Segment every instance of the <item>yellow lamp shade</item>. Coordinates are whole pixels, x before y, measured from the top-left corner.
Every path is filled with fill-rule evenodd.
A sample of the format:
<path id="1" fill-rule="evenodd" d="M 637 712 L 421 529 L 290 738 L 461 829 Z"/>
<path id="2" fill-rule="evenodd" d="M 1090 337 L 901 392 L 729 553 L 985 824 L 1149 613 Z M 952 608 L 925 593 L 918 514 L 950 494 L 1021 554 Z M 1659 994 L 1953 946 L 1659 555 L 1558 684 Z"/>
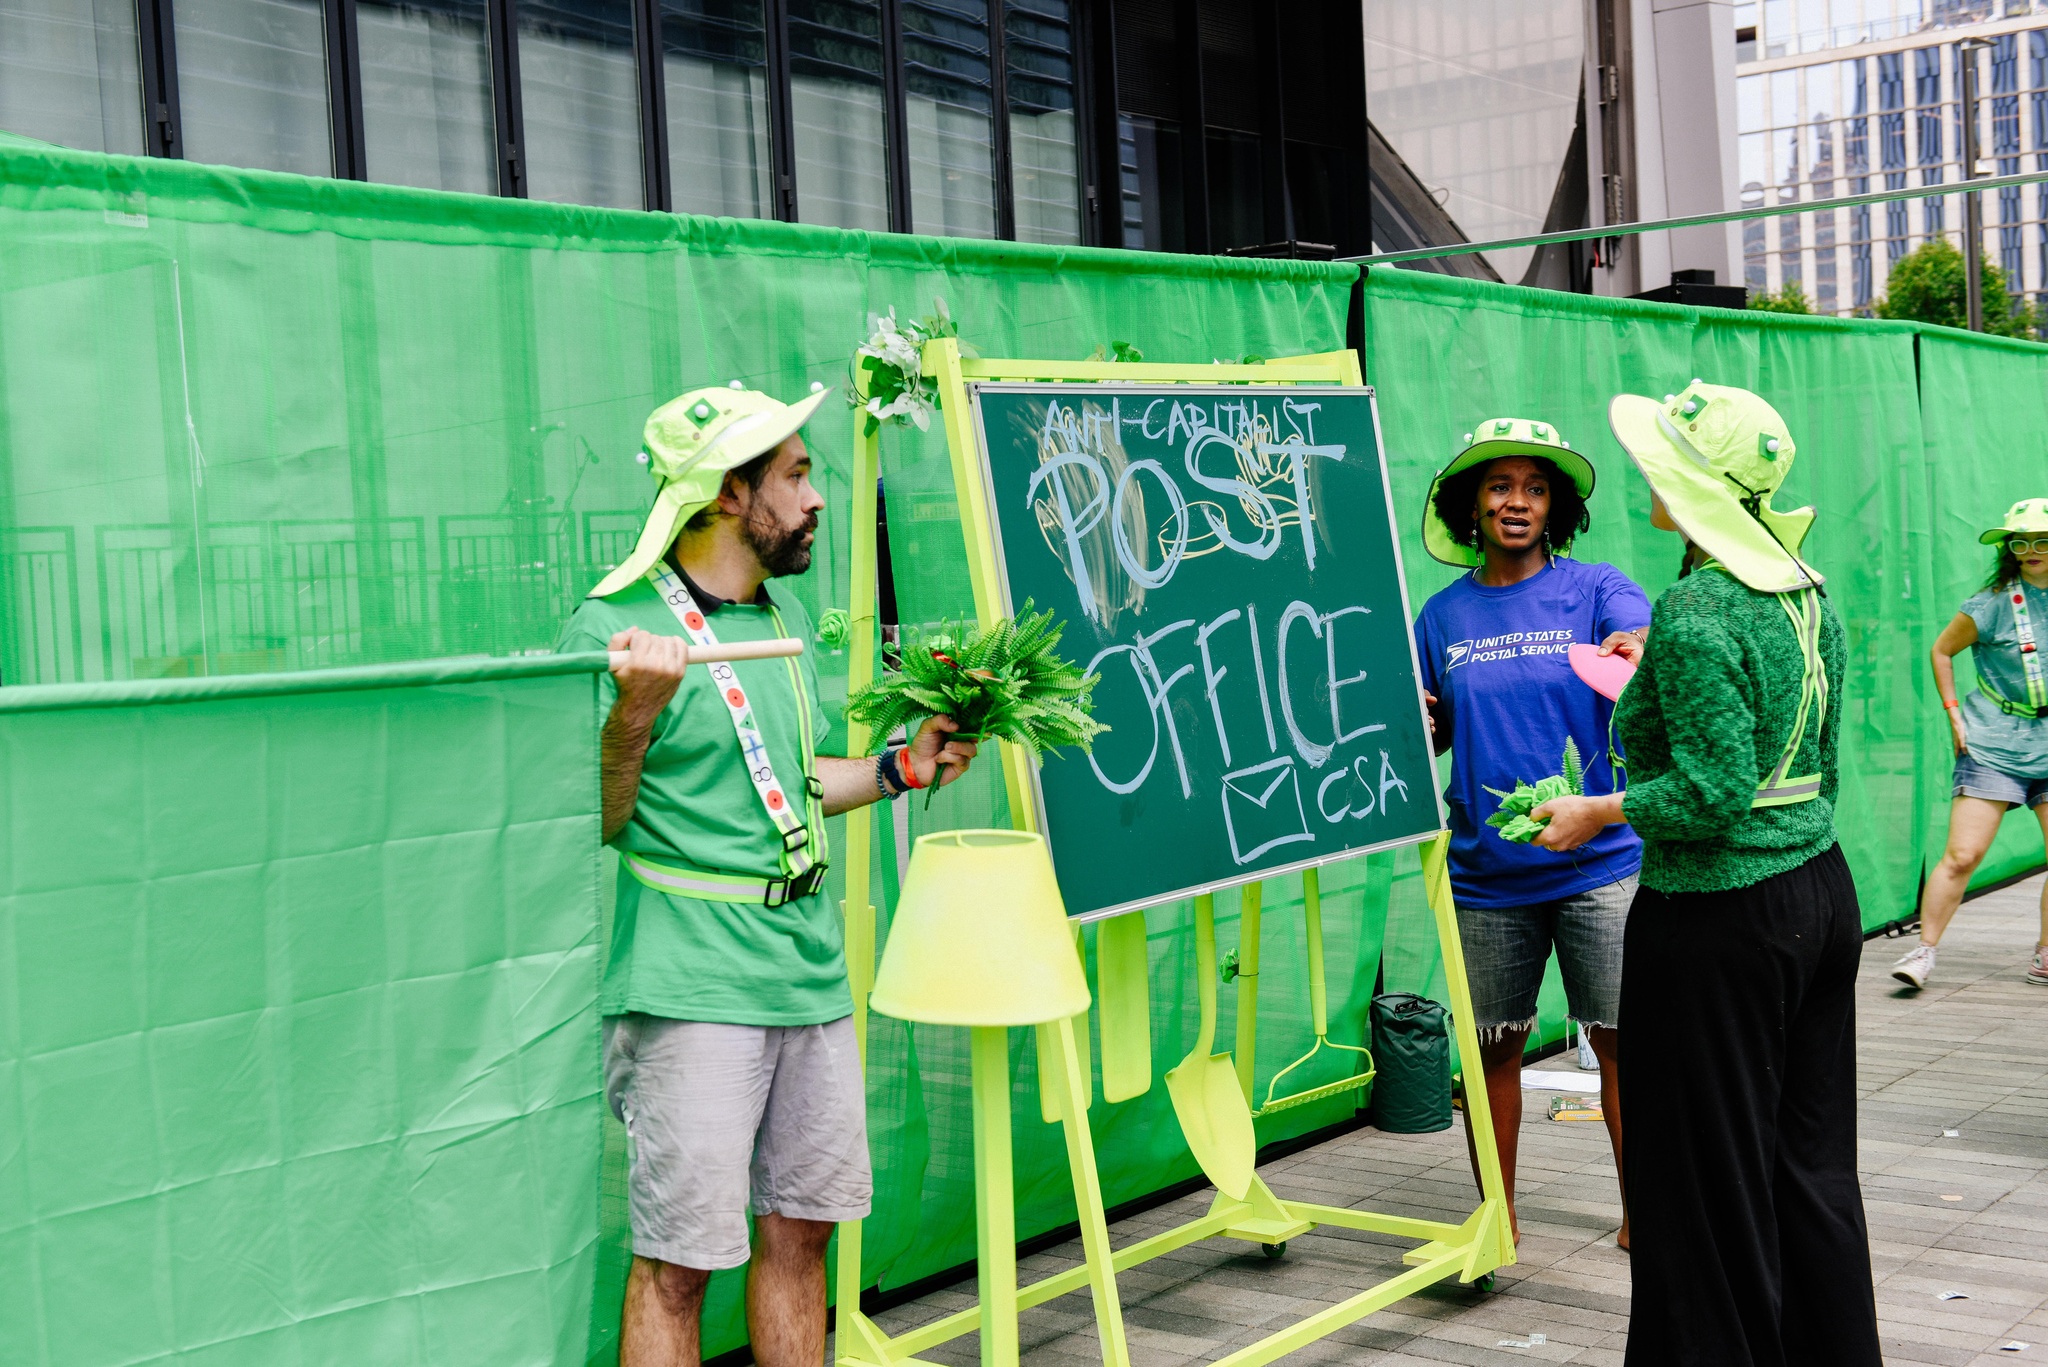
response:
<path id="1" fill-rule="evenodd" d="M 1012 830 L 959 830 L 924 836 L 916 842 L 869 1003 L 876 1011 L 908 1021 L 975 1027 L 1035 1025 L 1073 1016 L 1088 1009 L 1090 996 L 1046 847 L 1040 835 Z"/>

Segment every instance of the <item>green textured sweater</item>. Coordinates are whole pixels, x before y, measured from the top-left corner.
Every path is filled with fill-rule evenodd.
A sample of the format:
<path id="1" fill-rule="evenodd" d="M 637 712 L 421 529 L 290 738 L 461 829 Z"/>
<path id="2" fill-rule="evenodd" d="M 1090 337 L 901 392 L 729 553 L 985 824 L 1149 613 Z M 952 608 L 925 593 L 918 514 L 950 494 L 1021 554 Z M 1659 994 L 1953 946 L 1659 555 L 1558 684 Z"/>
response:
<path id="1" fill-rule="evenodd" d="M 1821 650 L 1830 685 L 1827 714 L 1818 732 L 1810 722 L 1791 774 L 1821 774 L 1821 796 L 1806 803 L 1752 810 L 1756 787 L 1779 760 L 1794 725 L 1802 678 L 1802 657 L 1792 624 L 1775 596 L 1754 591 L 1720 570 L 1703 568 L 1676 582 L 1656 603 L 1646 653 L 1616 709 L 1615 726 L 1627 760 L 1626 817 L 1644 842 L 1641 884 L 1666 893 L 1723 891 L 1749 886 L 1822 854 L 1835 843 L 1834 800 L 1839 788 L 1837 757 L 1846 670 L 1846 642 L 1841 622 L 1824 598 Z"/>

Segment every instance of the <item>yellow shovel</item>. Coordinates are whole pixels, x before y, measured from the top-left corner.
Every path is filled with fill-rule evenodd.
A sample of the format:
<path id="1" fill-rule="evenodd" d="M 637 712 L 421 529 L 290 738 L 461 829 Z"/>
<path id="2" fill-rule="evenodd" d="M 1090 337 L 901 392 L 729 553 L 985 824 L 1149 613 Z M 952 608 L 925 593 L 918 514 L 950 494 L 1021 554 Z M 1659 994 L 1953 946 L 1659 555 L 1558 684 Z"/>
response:
<path id="1" fill-rule="evenodd" d="M 1205 893 L 1195 898 L 1195 934 L 1200 1017 L 1198 1037 L 1191 1052 L 1165 1075 L 1169 1096 L 1190 1150 L 1202 1171 L 1222 1194 L 1243 1201 L 1252 1183 L 1256 1162 L 1256 1137 L 1251 1114 L 1229 1053 L 1211 1054 L 1217 1022 L 1216 950 L 1213 896 Z"/>

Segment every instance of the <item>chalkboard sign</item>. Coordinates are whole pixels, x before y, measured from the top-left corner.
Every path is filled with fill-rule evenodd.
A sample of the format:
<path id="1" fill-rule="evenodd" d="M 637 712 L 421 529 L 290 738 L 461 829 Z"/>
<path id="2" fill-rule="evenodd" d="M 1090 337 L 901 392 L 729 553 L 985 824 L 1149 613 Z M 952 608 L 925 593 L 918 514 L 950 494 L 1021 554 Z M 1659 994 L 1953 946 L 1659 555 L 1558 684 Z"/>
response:
<path id="1" fill-rule="evenodd" d="M 1016 613 L 1028 599 L 1066 622 L 1062 651 L 1099 674 L 1096 718 L 1109 726 L 1090 755 L 1048 758 L 1039 770 L 1039 814 L 1069 913 L 1086 919 L 1432 836 L 1442 824 L 1371 388 L 994 382 L 970 385 L 1004 611 Z"/>

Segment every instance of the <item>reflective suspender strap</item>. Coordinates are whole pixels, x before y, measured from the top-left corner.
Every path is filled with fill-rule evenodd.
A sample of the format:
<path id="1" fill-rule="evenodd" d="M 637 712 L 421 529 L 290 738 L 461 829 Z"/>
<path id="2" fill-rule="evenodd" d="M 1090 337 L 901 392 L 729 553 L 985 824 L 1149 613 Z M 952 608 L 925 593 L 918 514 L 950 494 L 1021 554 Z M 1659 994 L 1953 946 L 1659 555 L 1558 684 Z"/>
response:
<path id="1" fill-rule="evenodd" d="M 748 903 L 765 901 L 770 889 L 768 880 L 721 874 L 658 862 L 636 854 L 621 851 L 621 859 L 627 869 L 643 884 L 658 891 L 674 895 L 723 902 Z"/>
<path id="2" fill-rule="evenodd" d="M 2014 610 L 2016 633 L 2028 695 L 2026 712 L 2014 712 L 2015 715 L 2038 717 L 2048 708 L 2048 678 L 2044 678 L 2044 669 L 2031 624 L 2024 584 L 2015 580 L 2010 591 Z"/>
<path id="3" fill-rule="evenodd" d="M 1792 805 L 1813 800 L 1820 795 L 1823 780 L 1821 774 L 1787 777 L 1811 724 L 1817 736 L 1827 712 L 1828 680 L 1820 652 L 1822 612 L 1817 592 L 1811 588 L 1777 596 L 1793 627 L 1800 646 L 1803 666 L 1800 698 L 1791 734 L 1782 754 L 1768 777 L 1758 787 L 1751 809 Z"/>
<path id="4" fill-rule="evenodd" d="M 811 894 L 823 885 L 826 865 L 819 863 L 804 875 L 767 880 L 708 871 L 651 859 L 633 852 L 621 851 L 622 863 L 639 882 L 652 889 L 669 895 L 723 903 L 754 904 L 777 907 Z"/>
<path id="5" fill-rule="evenodd" d="M 785 876 L 774 880 L 750 879 L 657 864 L 634 854 L 624 858 L 641 882 L 662 891 L 720 901 L 761 901 L 770 906 L 807 895 L 823 886 L 826 862 L 821 786 L 813 772 L 814 742 L 808 693 L 795 659 L 787 659 L 787 664 L 797 706 L 804 785 L 804 817 L 800 819 L 774 770 L 750 702 L 729 661 L 705 665 L 728 714 L 750 782 L 781 842 L 780 860 Z M 714 646 L 718 640 L 686 584 L 665 562 L 657 562 L 645 576 L 683 628 L 690 643 L 699 646 Z M 772 603 L 769 610 L 778 632 L 787 633 Z"/>
<path id="6" fill-rule="evenodd" d="M 2013 701 L 2005 697 L 1980 675 L 1979 680 L 1980 691 L 2003 713 L 2025 719 L 2038 719 L 2048 715 L 2048 708 Z"/>
<path id="7" fill-rule="evenodd" d="M 829 859 L 829 847 L 822 809 L 822 784 L 813 772 L 806 771 L 805 777 L 807 849 L 817 864 L 821 866 Z M 814 768 L 815 738 L 812 728 L 811 702 L 795 657 L 784 657 L 798 711 L 801 752 L 808 769 Z M 770 613 L 779 636 L 787 637 L 789 633 L 779 613 L 771 604 Z"/>

